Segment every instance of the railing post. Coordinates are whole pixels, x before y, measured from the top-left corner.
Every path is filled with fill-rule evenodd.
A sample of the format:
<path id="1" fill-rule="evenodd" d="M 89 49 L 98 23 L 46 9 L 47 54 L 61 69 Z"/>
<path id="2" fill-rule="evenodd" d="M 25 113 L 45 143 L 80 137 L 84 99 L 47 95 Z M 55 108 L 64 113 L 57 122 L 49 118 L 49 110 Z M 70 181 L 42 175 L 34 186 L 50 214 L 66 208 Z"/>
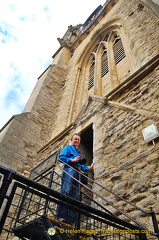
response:
<path id="1" fill-rule="evenodd" d="M 13 183 L 12 189 L 9 195 L 8 197 L 7 195 L 7 202 L 4 208 L 0 223 L 0 234 L 2 230 L 6 220 L 10 206 L 11 206 L 11 203 L 13 199 L 16 189 L 17 186 L 16 183 Z"/>
<path id="2" fill-rule="evenodd" d="M 80 212 L 77 212 L 76 215 L 75 228 L 79 230 L 80 228 L 80 219 L 81 215 Z M 78 188 L 79 194 L 79 199 L 77 200 L 81 201 L 81 183 L 80 185 L 81 180 L 81 176 L 79 173 L 79 180 L 78 178 L 79 182 L 78 185 L 79 183 L 79 190 Z M 79 234 L 77 233 L 75 237 L 75 240 L 78 240 L 79 238 Z"/>
<path id="3" fill-rule="evenodd" d="M 6 195 L 8 190 L 13 178 L 13 172 L 8 170 L 7 174 L 5 175 L 4 176 L 3 182 L 0 190 L 0 208 L 1 208 L 5 198 L 6 198 Z M 0 229 L 0 234 L 1 234 L 3 226 L 2 222 L 1 220 Z M 1 217 L 2 219 L 2 216 Z"/>
<path id="4" fill-rule="evenodd" d="M 54 166 L 53 166 L 50 176 L 48 187 L 49 188 L 51 189 L 54 175 Z M 47 213 L 48 207 L 48 200 L 45 201 L 44 211 L 44 215 L 48 214 Z M 49 196 L 49 195 L 48 194 L 48 196 Z"/>
<path id="5" fill-rule="evenodd" d="M 158 237 L 159 240 L 159 230 L 157 222 L 156 216 L 154 212 L 151 212 L 152 219 L 154 230 L 153 236 L 154 234 L 157 238 Z"/>
<path id="6" fill-rule="evenodd" d="M 6 196 L 6 194 L 8 190 L 10 184 L 11 184 L 13 177 L 13 172 L 8 170 L 8 173 L 5 175 L 4 176 L 3 182 L 0 190 L 0 209 Z"/>

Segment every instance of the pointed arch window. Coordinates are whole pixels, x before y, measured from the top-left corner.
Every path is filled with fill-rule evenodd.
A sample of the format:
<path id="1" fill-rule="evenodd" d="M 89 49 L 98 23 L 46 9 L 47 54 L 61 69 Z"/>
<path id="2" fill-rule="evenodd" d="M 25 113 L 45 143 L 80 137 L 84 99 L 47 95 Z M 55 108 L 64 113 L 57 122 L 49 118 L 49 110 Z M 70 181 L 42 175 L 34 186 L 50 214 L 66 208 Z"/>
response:
<path id="1" fill-rule="evenodd" d="M 114 56 L 115 64 L 117 64 L 126 56 L 123 46 L 121 39 L 118 35 L 115 35 L 113 43 L 113 52 Z"/>
<path id="2" fill-rule="evenodd" d="M 92 57 L 92 60 L 90 65 L 89 74 L 89 75 L 88 90 L 94 86 L 94 79 L 95 65 L 95 57 Z"/>
<path id="3" fill-rule="evenodd" d="M 89 90 L 94 86 L 95 86 L 94 91 L 95 94 L 100 95 L 102 91 L 107 91 L 109 85 L 111 91 L 113 89 L 119 85 L 120 83 L 120 79 L 122 79 L 122 76 L 126 75 L 129 67 L 125 67 L 125 70 L 121 71 L 119 69 L 120 65 L 118 68 L 117 64 L 121 62 L 126 56 L 126 54 L 123 45 L 122 40 L 118 32 L 119 31 L 111 31 L 104 35 L 96 45 L 92 52 L 93 56 L 89 64 L 89 73 L 88 90 Z M 109 80 L 109 84 L 108 86 L 108 82 Z M 98 89 L 101 88 L 101 90 Z"/>
<path id="4" fill-rule="evenodd" d="M 105 46 L 104 45 L 102 50 L 101 57 L 101 77 L 102 77 L 108 73 L 109 71 L 108 61 L 107 50 Z"/>

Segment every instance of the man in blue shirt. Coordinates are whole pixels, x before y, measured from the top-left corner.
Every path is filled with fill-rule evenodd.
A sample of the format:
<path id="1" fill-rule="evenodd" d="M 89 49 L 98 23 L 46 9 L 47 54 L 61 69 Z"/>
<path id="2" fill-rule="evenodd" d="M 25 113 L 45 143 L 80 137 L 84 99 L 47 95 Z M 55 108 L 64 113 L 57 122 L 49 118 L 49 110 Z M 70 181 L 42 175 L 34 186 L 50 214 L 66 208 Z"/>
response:
<path id="1" fill-rule="evenodd" d="M 75 199 L 80 200 L 80 183 L 77 181 L 81 180 L 79 178 L 79 173 L 78 171 L 88 172 L 88 171 L 93 169 L 93 164 L 92 162 L 91 166 L 87 166 L 80 164 L 81 157 L 80 156 L 80 152 L 78 148 L 81 139 L 79 135 L 78 134 L 74 134 L 71 139 L 71 144 L 64 147 L 61 152 L 59 157 L 59 161 L 65 163 L 63 170 L 64 170 L 62 174 L 62 180 L 61 193 L 65 194 Z M 59 221 L 64 221 L 69 224 L 73 225 L 75 221 L 76 213 L 70 209 L 68 209 L 62 206 L 58 205 L 57 213 L 57 217 Z"/>

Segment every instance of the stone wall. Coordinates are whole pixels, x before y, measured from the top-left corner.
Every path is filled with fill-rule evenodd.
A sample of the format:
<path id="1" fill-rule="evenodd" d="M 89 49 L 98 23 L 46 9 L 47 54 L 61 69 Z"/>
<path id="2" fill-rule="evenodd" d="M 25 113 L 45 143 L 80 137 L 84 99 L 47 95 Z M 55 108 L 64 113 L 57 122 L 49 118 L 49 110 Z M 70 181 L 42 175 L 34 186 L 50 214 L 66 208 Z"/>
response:
<path id="1" fill-rule="evenodd" d="M 159 88 L 157 78 L 158 80 L 158 66 L 155 71 L 147 76 L 147 77 L 124 92 L 115 101 L 122 103 L 126 103 L 130 106 L 134 106 L 140 111 L 131 111 L 127 109 L 121 109 L 111 106 L 108 104 L 97 114 L 98 124 L 96 127 L 96 132 L 103 133 L 98 135 L 96 141 L 100 140 L 102 142 L 94 154 L 95 168 L 95 179 L 110 190 L 148 212 L 154 211 L 159 214 L 158 202 L 159 192 L 159 140 L 157 139 L 154 146 L 152 142 L 148 144 L 144 142 L 141 130 L 153 123 L 159 127 L 158 109 L 159 97 Z M 137 217 L 144 224 L 151 225 L 151 223 L 146 220 L 141 218 L 141 213 L 134 211 L 127 206 L 123 206 L 123 202 L 118 201 L 118 206 L 122 209 L 128 211 L 133 217 Z M 105 192 L 103 195 L 110 200 L 110 194 Z M 117 203 L 117 199 L 112 198 L 112 202 Z M 143 112 L 141 110 L 148 110 L 150 114 L 147 114 L 147 111 Z M 95 190 L 100 193 L 100 188 Z"/>
<path id="2" fill-rule="evenodd" d="M 43 159 L 56 149 L 61 149 L 64 145 L 69 144 L 69 139 L 72 134 L 72 131 L 76 132 L 80 129 L 82 130 L 92 122 L 94 131 L 93 160 L 95 164 L 94 173 L 94 180 L 109 190 L 147 212 L 154 211 L 157 215 L 158 222 L 159 210 L 158 204 L 159 198 L 159 172 L 158 168 L 159 162 L 159 139 L 155 140 L 155 146 L 152 142 L 147 144 L 143 138 L 142 129 L 153 123 L 159 128 L 159 112 L 158 108 L 159 98 L 159 87 L 157 79 L 158 79 L 159 67 L 156 67 L 153 72 L 149 73 L 146 77 L 132 85 L 127 89 L 124 90 L 113 100 L 103 103 L 93 100 L 90 101 L 78 122 L 74 126 L 74 130 L 68 130 L 67 134 L 62 138 L 54 141 L 43 150 L 38 152 L 38 158 Z M 103 196 L 105 199 L 114 204 L 121 210 L 133 217 L 142 224 L 150 229 L 153 229 L 151 218 L 122 201 L 108 192 L 101 189 L 94 184 L 93 190 Z M 120 213 L 100 199 L 96 198 L 96 200 L 117 215 L 120 216 Z"/>
<path id="3" fill-rule="evenodd" d="M 21 114 L 13 116 L 7 124 L 1 129 L 0 134 L 0 151 L 1 155 L 0 160 L 0 164 L 6 167 L 12 168 L 14 170 L 27 176 L 29 176 L 31 169 L 35 166 L 37 157 L 37 152 L 47 141 L 51 136 L 56 124 L 58 112 L 58 108 L 65 82 L 65 78 L 67 71 L 66 64 L 67 66 L 67 59 L 68 55 L 64 53 L 66 49 L 64 48 L 62 52 L 56 58 L 56 64 L 52 64 L 39 78 L 37 83 L 32 93 L 24 110 Z"/>
<path id="4" fill-rule="evenodd" d="M 28 176 L 30 172 L 30 169 L 34 166 L 33 159 L 36 155 L 37 147 L 38 149 L 43 142 L 39 139 L 40 126 L 38 126 L 33 115 L 30 113 L 21 113 L 23 114 L 16 115 L 14 116 L 8 126 L 2 130 L 1 135 L 2 135 L 0 147 L 1 158 L 0 158 L 2 167 L 3 166 L 8 167 L 23 174 Z M 7 130 L 5 134 L 4 136 L 3 134 L 3 130 L 5 133 L 6 128 Z"/>

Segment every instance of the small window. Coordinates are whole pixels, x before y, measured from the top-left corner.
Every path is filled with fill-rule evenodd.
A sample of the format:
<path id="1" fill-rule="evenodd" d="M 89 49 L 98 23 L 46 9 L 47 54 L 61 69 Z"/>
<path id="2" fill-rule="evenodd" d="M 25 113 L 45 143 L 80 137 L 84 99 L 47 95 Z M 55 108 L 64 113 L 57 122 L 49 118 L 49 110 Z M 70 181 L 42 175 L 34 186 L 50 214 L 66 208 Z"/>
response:
<path id="1" fill-rule="evenodd" d="M 107 49 L 104 47 L 103 46 L 101 57 L 101 77 L 102 77 L 108 73 L 109 71 L 108 61 L 107 54 Z"/>
<path id="2" fill-rule="evenodd" d="M 94 86 L 94 78 L 95 64 L 95 58 L 93 58 L 91 63 L 89 73 L 89 77 L 88 90 Z"/>
<path id="3" fill-rule="evenodd" d="M 116 35 L 114 39 L 113 46 L 113 50 L 114 54 L 115 64 L 117 64 L 126 56 L 125 53 L 122 42 L 120 37 Z"/>

